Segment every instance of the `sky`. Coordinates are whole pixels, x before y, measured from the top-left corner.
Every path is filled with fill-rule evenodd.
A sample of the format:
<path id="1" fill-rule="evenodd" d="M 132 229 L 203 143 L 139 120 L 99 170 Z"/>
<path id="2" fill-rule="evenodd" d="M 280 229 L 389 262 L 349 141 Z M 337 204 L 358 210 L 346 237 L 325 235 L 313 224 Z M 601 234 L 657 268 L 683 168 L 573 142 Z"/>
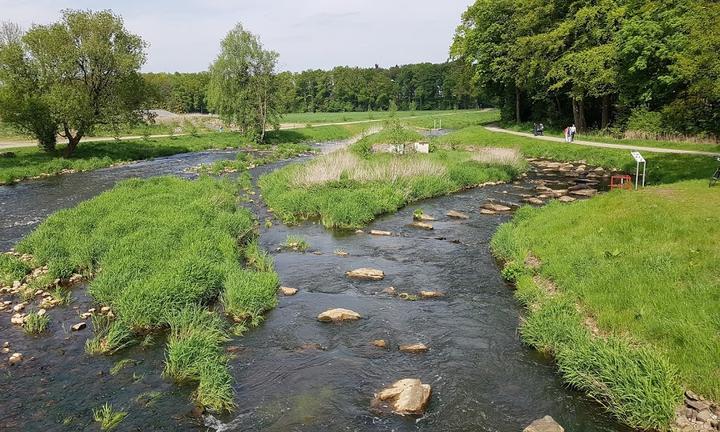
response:
<path id="1" fill-rule="evenodd" d="M 193 72 L 206 70 L 218 53 L 220 41 L 236 23 L 241 22 L 246 29 L 259 36 L 264 46 L 280 53 L 279 70 L 329 69 L 337 65 L 370 67 L 377 64 L 383 67 L 420 62 L 442 62 L 448 59 L 448 49 L 462 13 L 473 0 L 233 0 L 128 0 L 120 1 L 98 0 L 0 0 L 0 21 L 13 21 L 26 28 L 32 25 L 49 23 L 58 20 L 60 9 L 110 9 L 124 18 L 126 27 L 149 43 L 147 61 L 142 70 L 146 72 Z"/>

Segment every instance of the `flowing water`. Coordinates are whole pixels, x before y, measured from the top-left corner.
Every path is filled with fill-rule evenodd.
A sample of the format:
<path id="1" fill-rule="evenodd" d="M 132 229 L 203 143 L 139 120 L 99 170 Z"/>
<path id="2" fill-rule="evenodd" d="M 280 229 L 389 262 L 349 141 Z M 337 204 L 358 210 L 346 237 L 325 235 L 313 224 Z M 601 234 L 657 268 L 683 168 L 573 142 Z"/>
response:
<path id="1" fill-rule="evenodd" d="M 499 224 L 509 219 L 509 215 L 480 216 L 478 207 L 488 200 L 516 203 L 534 187 L 530 181 L 542 171 L 520 182 L 465 191 L 451 196 L 427 200 L 381 218 L 368 227 L 394 232 L 390 238 L 351 233 L 333 233 L 312 222 L 289 228 L 276 221 L 270 229 L 261 228 L 261 244 L 273 253 L 282 284 L 300 289 L 296 296 L 282 298 L 260 327 L 232 341 L 237 410 L 232 415 L 198 417 L 192 414 L 191 387 L 177 386 L 162 379 L 163 342 L 160 338 L 111 357 L 89 357 L 82 350 L 91 329 L 73 333 L 69 326 L 79 321 L 78 313 L 94 305 L 81 287 L 74 290 L 75 300 L 70 306 L 53 309 L 49 335 L 32 338 L 10 324 L 7 311 L 0 314 L 0 340 L 26 356 L 21 366 L 0 365 L 0 431 L 98 430 L 92 421 L 92 410 L 106 402 L 129 413 L 116 431 L 193 431 L 209 429 L 228 431 L 519 431 L 534 419 L 550 414 L 570 432 L 622 431 L 598 405 L 562 385 L 551 360 L 522 344 L 517 331 L 522 313 L 489 251 L 489 240 Z M 36 180 L 0 188 L 0 249 L 6 250 L 48 215 L 102 192 L 121 179 L 166 174 L 184 175 L 186 167 L 234 156 L 234 152 L 207 152 L 174 156 L 95 171 Z M 432 385 L 433 393 L 426 415 L 416 418 L 375 413 L 369 408 L 373 393 L 398 379 L 414 377 Z M 337 306 L 355 310 L 364 317 L 358 322 L 328 325 L 315 320 L 318 313 Z M 386 286 L 415 295 L 420 289 L 445 292 L 441 299 L 407 301 L 381 293 Z M 361 266 L 384 270 L 384 281 L 360 282 L 347 279 L 344 272 Z M 302 235 L 312 246 L 305 254 L 276 250 L 289 234 Z M 437 218 L 432 231 L 419 230 L 408 225 L 416 207 Z M 422 354 L 399 353 L 397 344 L 424 342 L 431 350 Z M 469 220 L 451 220 L 444 215 L 450 209 L 470 214 Z M 121 358 L 133 361 L 114 375 L 109 371 Z M 375 339 L 387 339 L 390 348 L 380 350 L 369 343 Z M 270 216 L 258 202 L 253 208 L 261 221 Z M 254 178 L 281 164 L 254 169 Z M 345 258 L 335 254 L 336 249 L 349 252 Z"/>

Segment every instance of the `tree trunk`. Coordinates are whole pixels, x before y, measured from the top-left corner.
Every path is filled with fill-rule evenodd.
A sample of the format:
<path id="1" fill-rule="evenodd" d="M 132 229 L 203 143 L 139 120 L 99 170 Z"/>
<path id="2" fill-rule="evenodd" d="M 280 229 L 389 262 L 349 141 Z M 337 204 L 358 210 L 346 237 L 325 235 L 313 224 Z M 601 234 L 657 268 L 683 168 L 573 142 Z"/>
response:
<path id="1" fill-rule="evenodd" d="M 575 126 L 578 131 L 585 131 L 586 127 L 585 119 L 584 104 L 582 99 L 578 99 L 572 98 L 573 113 L 574 121 Z"/>
<path id="2" fill-rule="evenodd" d="M 520 110 L 520 90 L 517 86 L 516 88 L 515 95 L 515 102 L 516 122 L 518 125 L 521 121 Z"/>
<path id="3" fill-rule="evenodd" d="M 602 129 L 606 129 L 609 123 L 610 107 L 610 95 L 604 95 L 602 99 L 602 104 L 601 127 Z"/>
<path id="4" fill-rule="evenodd" d="M 82 136 L 79 134 L 74 135 L 76 136 L 69 135 L 68 138 L 68 144 L 65 150 L 65 152 L 64 156 L 67 157 L 71 156 L 74 152 L 76 150 L 77 146 L 80 141 Z"/>

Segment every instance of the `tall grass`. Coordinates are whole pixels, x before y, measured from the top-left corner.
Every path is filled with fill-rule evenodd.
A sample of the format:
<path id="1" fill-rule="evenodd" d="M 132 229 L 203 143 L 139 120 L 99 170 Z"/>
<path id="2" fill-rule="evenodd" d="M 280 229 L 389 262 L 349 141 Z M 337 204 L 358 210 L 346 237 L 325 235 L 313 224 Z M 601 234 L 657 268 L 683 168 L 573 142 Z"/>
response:
<path id="1" fill-rule="evenodd" d="M 0 285 L 12 285 L 13 282 L 17 280 L 21 280 L 31 269 L 29 264 L 21 260 L 17 257 L 9 254 L 0 254 Z"/>
<path id="2" fill-rule="evenodd" d="M 93 319 L 95 337 L 87 342 L 86 352 L 110 354 L 137 342 L 136 335 L 169 328 L 172 334 L 168 344 L 168 376 L 198 381 L 197 401 L 213 410 L 228 409 L 233 396 L 223 356 L 183 355 L 184 350 L 195 347 L 199 339 L 204 345 L 203 352 L 211 350 L 219 352 L 224 332 L 222 321 L 208 316 L 206 308 L 222 294 L 233 301 L 225 308 L 230 315 L 257 320 L 257 315 L 274 306 L 274 287 L 260 290 L 255 283 L 259 278 L 270 279 L 274 274 L 271 263 L 253 242 L 256 223 L 249 211 L 236 207 L 237 184 L 205 177 L 192 181 L 169 177 L 160 177 L 147 180 L 131 180 L 120 183 L 113 189 L 75 207 L 53 215 L 16 246 L 19 251 L 32 253 L 39 264 L 48 266 L 51 277 L 66 277 L 74 272 L 98 273 L 89 286 L 89 293 L 100 303 L 111 307 L 115 317 L 98 316 Z M 264 271 L 242 270 L 246 258 L 252 267 L 260 267 Z M 193 322 L 208 328 L 190 329 Z M 253 244 L 249 251 L 244 250 L 246 244 Z M 183 335 L 189 335 L 190 340 L 183 340 Z"/>
<path id="3" fill-rule="evenodd" d="M 640 192 L 619 191 L 567 206 L 553 204 L 541 209 L 522 208 L 511 224 L 502 226 L 493 239 L 493 251 L 512 266 L 519 269 L 530 252 L 543 262 L 538 274 L 557 283 L 558 295 L 546 296 L 523 270 L 507 273 L 516 275 L 519 299 L 529 306 L 529 315 L 522 329 L 523 336 L 532 345 L 555 352 L 560 369 L 567 381 L 604 403 L 620 418 L 632 426 L 662 429 L 666 427 L 682 397 L 680 383 L 694 391 L 714 399 L 720 398 L 720 381 L 716 360 L 720 355 L 720 341 L 717 337 L 717 312 L 720 308 L 717 293 L 720 288 L 720 269 L 718 265 L 720 229 L 720 196 L 702 180 L 646 189 Z M 582 327 L 585 314 L 593 317 L 605 338 L 590 336 Z M 576 303 L 582 307 L 583 315 L 578 312 Z"/>
<path id="4" fill-rule="evenodd" d="M 471 153 L 443 150 L 428 154 L 393 155 L 389 154 L 368 154 L 364 157 L 359 156 L 364 153 L 356 150 L 340 150 L 302 164 L 290 165 L 260 178 L 259 184 L 266 201 L 278 217 L 288 224 L 318 217 L 326 227 L 346 229 L 361 227 L 370 222 L 378 215 L 396 211 L 410 202 L 450 193 L 490 181 L 508 181 L 525 169 L 525 161 L 518 157 L 480 161 L 472 160 Z"/>

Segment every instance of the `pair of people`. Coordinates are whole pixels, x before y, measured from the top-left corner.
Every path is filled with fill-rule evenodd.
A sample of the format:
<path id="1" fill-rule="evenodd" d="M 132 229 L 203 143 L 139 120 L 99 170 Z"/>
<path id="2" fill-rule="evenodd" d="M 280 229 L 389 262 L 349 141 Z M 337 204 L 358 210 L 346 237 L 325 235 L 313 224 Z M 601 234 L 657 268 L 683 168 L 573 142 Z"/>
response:
<path id="1" fill-rule="evenodd" d="M 576 127 L 573 123 L 570 127 L 566 127 L 564 130 L 564 134 L 566 142 L 571 143 L 574 141 L 574 138 L 577 131 Z"/>
<path id="2" fill-rule="evenodd" d="M 544 134 L 544 125 L 541 123 L 534 123 L 534 125 L 533 132 L 534 136 L 543 136 Z"/>

